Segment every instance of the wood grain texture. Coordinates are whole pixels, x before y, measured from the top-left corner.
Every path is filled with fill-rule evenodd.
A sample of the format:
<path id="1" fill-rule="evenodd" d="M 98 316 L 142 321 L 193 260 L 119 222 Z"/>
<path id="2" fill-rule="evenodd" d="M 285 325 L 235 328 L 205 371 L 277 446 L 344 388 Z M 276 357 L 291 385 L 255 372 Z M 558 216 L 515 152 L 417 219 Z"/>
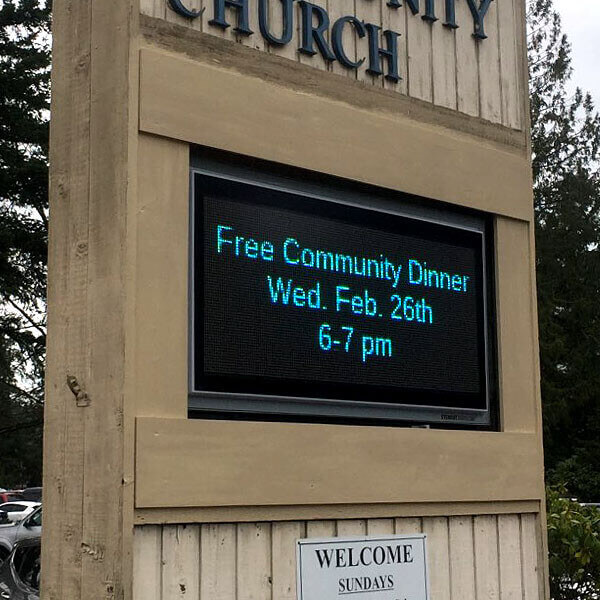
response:
<path id="1" fill-rule="evenodd" d="M 498 517 L 498 537 L 499 559 L 500 587 L 500 600 L 521 600 L 523 596 L 523 588 L 521 558 L 521 544 L 520 521 L 518 515 L 502 515 Z"/>
<path id="2" fill-rule="evenodd" d="M 130 118 L 138 110 L 133 98 L 138 87 L 138 53 L 131 53 L 131 41 L 137 28 L 138 3 L 129 0 L 114 6 L 100 0 L 59 0 L 53 5 L 54 37 L 51 191 L 51 212 L 48 356 L 46 410 L 45 513 L 42 596 L 49 599 L 111 598 L 131 597 L 132 545 L 133 490 L 129 483 L 129 467 L 134 455 L 125 439 L 134 419 L 125 424 L 126 354 L 124 336 L 129 258 L 126 217 L 130 195 L 130 150 L 137 134 Z M 67 376 L 73 376 L 90 401 L 77 403 L 66 384 Z"/>
<path id="3" fill-rule="evenodd" d="M 542 543 L 529 515 L 525 515 L 527 522 L 522 531 L 513 525 L 519 523 L 520 515 L 510 515 L 508 522 L 497 523 L 495 514 L 474 517 L 407 519 L 355 519 L 332 521 L 292 521 L 281 523 L 264 522 L 239 525 L 201 525 L 201 550 L 199 554 L 195 538 L 183 540 L 181 526 L 167 525 L 160 527 L 136 528 L 135 545 L 136 563 L 145 567 L 136 569 L 136 577 L 152 579 L 162 561 L 162 590 L 169 590 L 168 594 L 149 593 L 148 600 L 167 600 L 189 598 L 203 600 L 296 600 L 296 541 L 304 537 L 327 538 L 394 534 L 409 535 L 423 531 L 427 536 L 428 570 L 431 600 L 497 600 L 501 597 L 516 597 L 528 600 L 534 589 L 531 583 L 521 577 L 520 569 L 507 572 L 507 551 L 527 554 L 528 573 L 536 574 L 537 564 L 535 549 Z M 502 589 L 511 589 L 511 596 L 499 596 L 501 566 L 505 569 Z M 157 530 L 162 532 L 163 540 L 169 540 L 157 554 Z M 149 583 L 135 581 L 135 590 L 150 589 Z M 200 596 L 187 582 L 195 582 L 200 578 Z M 498 554 L 498 529 L 501 533 L 500 545 L 502 553 Z M 182 581 L 187 592 L 179 597 Z M 181 555 L 186 547 L 188 556 Z M 191 531 L 200 531 L 197 525 Z M 142 600 L 139 594 L 134 600 Z"/>
<path id="4" fill-rule="evenodd" d="M 477 598 L 488 600 L 499 600 L 499 594 L 498 541 L 497 518 L 492 515 L 475 517 L 473 521 L 474 529 L 474 544 L 476 583 L 476 590 Z"/>
<path id="5" fill-rule="evenodd" d="M 297 540 L 305 537 L 305 523 L 295 522 L 272 523 L 272 600 L 296 600 L 296 544 Z"/>
<path id="6" fill-rule="evenodd" d="M 497 3 L 499 37 L 500 78 L 503 124 L 512 128 L 519 128 L 522 124 L 520 110 L 521 105 L 520 98 L 522 84 L 518 62 L 518 40 L 520 36 L 518 35 L 517 0 L 506 0 Z"/>
<path id="7" fill-rule="evenodd" d="M 478 57 L 480 100 L 480 117 L 495 123 L 503 123 L 502 106 L 501 77 L 498 76 L 501 71 L 499 41 L 499 26 L 498 9 L 501 2 L 492 2 L 486 17 L 486 33 L 488 38 L 479 43 Z"/>
<path id="8" fill-rule="evenodd" d="M 456 70 L 457 55 L 456 50 L 456 35 L 455 30 L 444 26 L 440 26 L 440 22 L 444 20 L 445 8 L 445 0 L 435 0 L 436 14 L 440 20 L 432 26 L 432 62 L 433 100 L 434 104 L 455 110 L 457 109 Z"/>
<path id="9" fill-rule="evenodd" d="M 162 540 L 163 528 L 158 525 L 134 529 L 133 589 L 133 600 L 160 600 L 162 595 Z"/>
<path id="10" fill-rule="evenodd" d="M 198 600 L 200 589 L 199 575 L 200 559 L 200 527 L 196 525 L 187 525 L 164 528 L 162 543 L 162 556 L 161 560 L 162 566 L 161 586 L 162 592 L 161 600 Z"/>
<path id="11" fill-rule="evenodd" d="M 271 523 L 246 523 L 237 525 L 237 600 L 271 600 L 272 594 L 272 564 Z"/>
<path id="12" fill-rule="evenodd" d="M 201 530 L 200 567 L 200 600 L 228 600 L 235 598 L 237 581 L 237 558 L 236 553 L 237 529 L 235 524 L 203 524 Z"/>
<path id="13" fill-rule="evenodd" d="M 343 67 L 338 61 L 328 62 L 319 54 L 312 57 L 296 53 L 300 43 L 300 6 L 295 6 L 295 33 L 293 41 L 285 47 L 270 47 L 261 39 L 256 21 L 256 0 L 250 0 L 251 29 L 256 32 L 251 36 L 240 36 L 233 31 L 233 27 L 223 30 L 208 23 L 213 11 L 211 0 L 186 0 L 187 6 L 194 9 L 206 6 L 205 14 L 201 18 L 190 20 L 175 15 L 166 5 L 166 0 L 141 0 L 141 12 L 149 16 L 163 19 L 219 37 L 311 66 L 319 70 L 329 71 L 433 103 L 515 129 L 521 129 L 524 125 L 521 117 L 519 55 L 523 50 L 517 42 L 521 16 L 515 10 L 515 0 L 505 0 L 493 3 L 486 18 L 487 40 L 479 41 L 472 36 L 473 20 L 466 2 L 456 2 L 458 29 L 452 30 L 441 25 L 445 20 L 445 0 L 435 0 L 435 13 L 439 20 L 431 24 L 421 18 L 424 11 L 416 15 L 405 5 L 398 9 L 388 7 L 385 0 L 319 0 L 315 2 L 328 11 L 332 25 L 339 16 L 355 15 L 362 20 L 399 33 L 399 72 L 403 78 L 399 83 L 390 82 L 381 77 L 374 77 L 366 72 L 367 62 L 357 71 Z M 359 59 L 367 55 L 367 38 L 358 39 L 349 25 L 344 34 L 344 46 L 351 59 L 357 54 Z M 274 33 L 280 30 L 281 4 L 272 0 L 269 11 Z M 227 10 L 230 19 L 234 19 L 234 10 Z M 326 37 L 330 43 L 330 32 Z"/>
<path id="14" fill-rule="evenodd" d="M 473 540 L 473 519 L 464 517 L 450 517 L 449 522 L 449 553 L 451 580 L 451 599 L 476 598 L 475 575 L 475 556 Z"/>
<path id="15" fill-rule="evenodd" d="M 450 549 L 448 519 L 444 517 L 423 518 L 422 530 L 427 536 L 428 568 L 431 598 L 431 600 L 450 600 L 451 596 L 450 563 L 449 547 Z"/>
<path id="16" fill-rule="evenodd" d="M 434 25 L 423 20 L 419 14 L 414 15 L 407 7 L 405 11 L 407 16 L 406 32 L 408 53 L 408 92 L 410 96 L 429 102 L 433 102 L 433 70 L 432 47 L 432 29 Z"/>
<path id="17" fill-rule="evenodd" d="M 539 530 L 538 526 L 539 515 L 521 515 L 521 544 L 522 566 L 523 588 L 523 600 L 540 600 L 540 592 L 543 588 L 540 584 L 540 578 L 543 572 L 543 565 L 539 564 L 540 548 L 536 541 L 539 536 Z"/>
<path id="18" fill-rule="evenodd" d="M 48 334 L 44 439 L 44 511 L 57 517 L 46 522 L 44 529 L 42 588 L 50 600 L 59 600 L 65 597 L 79 598 L 81 590 L 81 553 L 77 544 L 61 544 L 65 536 L 81 540 L 82 534 L 84 415 L 85 408 L 77 406 L 66 384 L 66 375 L 76 376 L 83 388 L 87 389 L 89 362 L 89 331 L 86 308 L 88 303 L 89 183 L 89 163 L 83 159 L 89 151 L 90 135 L 90 46 L 91 2 L 85 1 L 74 3 L 58 1 L 53 6 L 53 47 L 52 96 L 50 196 L 51 211 L 48 267 L 50 275 L 48 285 Z"/>
<path id="19" fill-rule="evenodd" d="M 485 41 L 477 41 L 473 36 L 473 26 L 469 8 L 466 1 L 456 3 L 456 15 L 457 21 L 461 25 L 455 30 L 456 44 L 456 50 L 457 106 L 459 111 L 474 116 L 480 116 L 480 95 L 479 82 L 480 78 L 478 60 L 479 45 Z"/>

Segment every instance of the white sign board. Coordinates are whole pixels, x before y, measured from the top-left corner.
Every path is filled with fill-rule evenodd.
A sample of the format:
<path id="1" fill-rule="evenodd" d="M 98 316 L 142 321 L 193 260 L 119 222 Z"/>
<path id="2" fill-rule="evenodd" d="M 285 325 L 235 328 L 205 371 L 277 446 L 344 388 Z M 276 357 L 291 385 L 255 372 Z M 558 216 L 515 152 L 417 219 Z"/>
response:
<path id="1" fill-rule="evenodd" d="M 298 600 L 403 600 L 428 600 L 426 545 L 426 535 L 393 536 L 321 539 L 303 539 L 298 541 L 297 554 L 297 582 Z"/>

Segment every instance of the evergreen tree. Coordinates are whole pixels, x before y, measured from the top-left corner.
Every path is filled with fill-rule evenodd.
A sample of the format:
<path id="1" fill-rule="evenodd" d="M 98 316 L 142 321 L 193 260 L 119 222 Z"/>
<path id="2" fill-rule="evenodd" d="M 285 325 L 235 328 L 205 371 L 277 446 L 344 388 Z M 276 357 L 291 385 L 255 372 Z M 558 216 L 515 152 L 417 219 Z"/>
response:
<path id="1" fill-rule="evenodd" d="M 537 247 L 537 265 L 542 391 L 546 463 L 549 481 L 566 483 L 571 493 L 586 501 L 600 501 L 600 323 L 600 179 L 599 174 L 600 120 L 589 95 L 584 95 L 579 88 L 571 95 L 567 87 L 572 73 L 570 44 L 562 31 L 559 15 L 554 11 L 552 0 L 530 0 L 528 13 L 534 189 Z"/>
<path id="2" fill-rule="evenodd" d="M 48 217 L 48 146 L 50 39 L 50 4 L 44 0 L 0 0 L 0 485 L 4 487 L 41 482 L 41 455 L 45 334 L 45 293 Z"/>

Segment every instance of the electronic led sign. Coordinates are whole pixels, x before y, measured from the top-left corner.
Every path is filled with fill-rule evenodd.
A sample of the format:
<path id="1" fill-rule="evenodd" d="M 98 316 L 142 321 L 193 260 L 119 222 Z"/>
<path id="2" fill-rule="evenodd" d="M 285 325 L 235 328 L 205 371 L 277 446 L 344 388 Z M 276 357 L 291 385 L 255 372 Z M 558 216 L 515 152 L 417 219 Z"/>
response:
<path id="1" fill-rule="evenodd" d="M 263 186 L 195 174 L 193 188 L 194 239 L 192 407 L 259 412 L 395 419 L 399 421 L 448 422 L 485 425 L 490 423 L 485 232 L 485 224 L 436 222 L 421 216 L 408 216 L 341 202 Z"/>

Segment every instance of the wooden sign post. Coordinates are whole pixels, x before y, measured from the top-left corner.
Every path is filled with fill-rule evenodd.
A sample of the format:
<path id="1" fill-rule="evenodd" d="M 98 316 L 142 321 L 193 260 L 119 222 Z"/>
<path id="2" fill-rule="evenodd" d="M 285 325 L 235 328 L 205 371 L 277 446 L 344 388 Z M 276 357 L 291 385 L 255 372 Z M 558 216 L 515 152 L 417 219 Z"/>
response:
<path id="1" fill-rule="evenodd" d="M 524 0 L 121 0 L 54 0 L 48 368 L 44 459 L 43 600 L 111 599 L 296 600 L 298 543 L 309 554 L 313 537 L 323 554 L 306 558 L 304 596 L 394 592 L 396 573 L 413 572 L 415 600 L 548 599 Z M 410 539 L 421 544 L 416 566 Z"/>

